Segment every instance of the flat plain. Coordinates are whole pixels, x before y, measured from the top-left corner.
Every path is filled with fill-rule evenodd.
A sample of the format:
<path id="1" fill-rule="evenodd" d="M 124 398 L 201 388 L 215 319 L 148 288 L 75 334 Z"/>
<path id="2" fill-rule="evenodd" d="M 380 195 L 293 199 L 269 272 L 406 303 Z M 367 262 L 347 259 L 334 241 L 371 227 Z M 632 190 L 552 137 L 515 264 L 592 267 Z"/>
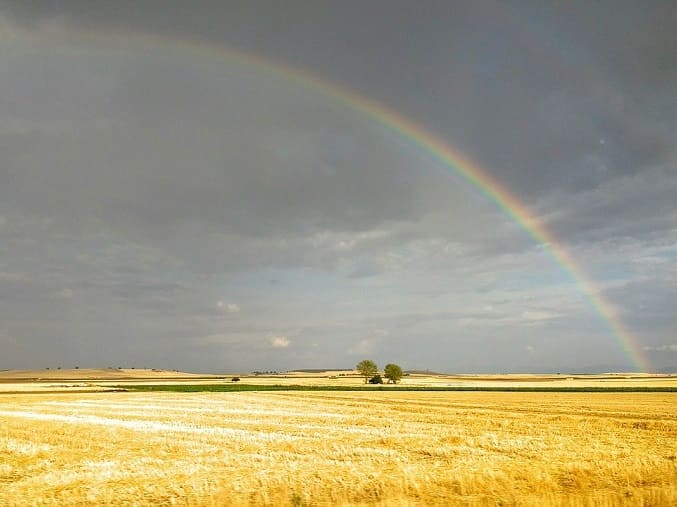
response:
<path id="1" fill-rule="evenodd" d="M 191 505 L 553 505 L 558 506 L 677 505 L 677 393 L 404 392 L 388 390 L 373 392 L 323 391 L 191 393 L 161 392 L 70 392 L 0 394 L 0 505 Z"/>

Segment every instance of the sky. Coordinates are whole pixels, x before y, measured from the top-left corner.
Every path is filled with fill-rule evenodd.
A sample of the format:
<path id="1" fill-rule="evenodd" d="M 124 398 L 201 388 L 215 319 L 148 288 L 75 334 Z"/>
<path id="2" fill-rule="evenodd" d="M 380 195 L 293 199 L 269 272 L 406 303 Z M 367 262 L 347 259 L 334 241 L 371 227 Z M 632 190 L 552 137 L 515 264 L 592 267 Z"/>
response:
<path id="1" fill-rule="evenodd" d="M 352 368 L 360 359 L 443 372 L 550 372 L 660 370 L 677 366 L 677 135 L 677 8 L 672 1 L 344 1 L 0 1 L 0 369 L 58 367 L 149 367 L 201 372 L 284 371 L 299 368 Z M 459 169 L 364 105 L 371 104 L 465 157 L 521 206 L 551 241 L 535 236 Z"/>

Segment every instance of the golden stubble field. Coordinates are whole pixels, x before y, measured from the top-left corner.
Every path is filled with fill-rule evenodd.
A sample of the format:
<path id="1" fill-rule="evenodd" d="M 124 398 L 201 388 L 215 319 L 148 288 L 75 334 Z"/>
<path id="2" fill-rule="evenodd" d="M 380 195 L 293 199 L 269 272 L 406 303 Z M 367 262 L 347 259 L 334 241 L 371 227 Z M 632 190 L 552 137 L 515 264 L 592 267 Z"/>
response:
<path id="1" fill-rule="evenodd" d="M 326 392 L 285 392 L 175 393 L 65 393 L 0 395 L 0 506 L 50 505 L 474 505 L 645 505 L 677 505 L 677 394 L 668 393 Z"/>

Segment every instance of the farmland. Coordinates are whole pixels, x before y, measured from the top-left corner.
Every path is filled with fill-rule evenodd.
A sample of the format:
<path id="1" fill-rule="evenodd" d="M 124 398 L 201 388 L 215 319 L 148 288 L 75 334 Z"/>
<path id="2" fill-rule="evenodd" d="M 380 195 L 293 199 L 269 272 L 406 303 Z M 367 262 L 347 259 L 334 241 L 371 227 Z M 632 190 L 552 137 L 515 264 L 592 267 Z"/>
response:
<path id="1" fill-rule="evenodd" d="M 674 393 L 406 392 L 385 390 L 376 392 L 342 391 L 217 392 L 56 392 L 36 394 L 7 393 L 0 396 L 0 506 L 108 504 L 113 505 L 486 505 L 677 505 L 677 405 Z"/>

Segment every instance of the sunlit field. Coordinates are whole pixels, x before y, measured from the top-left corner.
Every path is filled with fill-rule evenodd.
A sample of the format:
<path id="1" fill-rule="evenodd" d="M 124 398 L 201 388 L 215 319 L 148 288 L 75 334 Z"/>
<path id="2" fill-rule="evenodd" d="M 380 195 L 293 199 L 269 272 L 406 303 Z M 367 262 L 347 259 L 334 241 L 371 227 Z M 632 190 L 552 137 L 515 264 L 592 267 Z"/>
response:
<path id="1" fill-rule="evenodd" d="M 168 393 L 118 392 L 86 393 L 2 394 L 0 400 L 0 505 L 320 505 L 677 505 L 677 399 L 675 393 L 501 393 L 479 392 L 292 392 Z"/>

